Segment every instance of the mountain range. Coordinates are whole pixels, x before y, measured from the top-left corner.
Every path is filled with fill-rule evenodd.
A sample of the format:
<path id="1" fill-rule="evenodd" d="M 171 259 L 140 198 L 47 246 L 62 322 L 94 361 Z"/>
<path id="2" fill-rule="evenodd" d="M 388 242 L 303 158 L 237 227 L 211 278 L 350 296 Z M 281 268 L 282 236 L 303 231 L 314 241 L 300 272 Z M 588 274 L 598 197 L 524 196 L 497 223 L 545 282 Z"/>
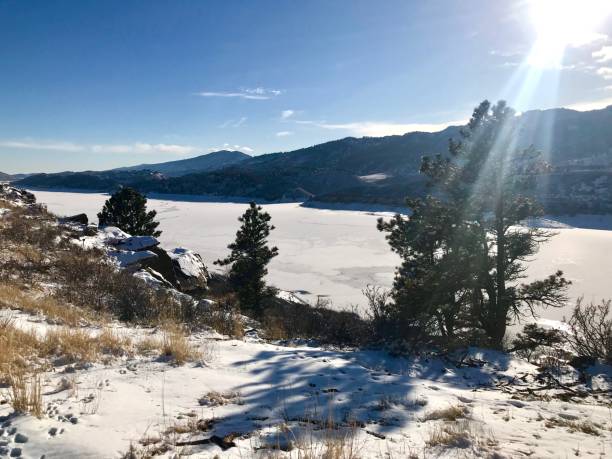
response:
<path id="1" fill-rule="evenodd" d="M 52 188 L 77 188 L 100 191 L 110 191 L 119 186 L 133 186 L 145 192 L 197 195 L 236 196 L 265 201 L 306 201 L 314 205 L 358 203 L 393 205 L 402 205 L 405 196 L 423 194 L 424 182 L 418 171 L 422 156 L 447 153 L 449 139 L 458 138 L 460 126 L 452 126 L 435 133 L 418 132 L 382 137 L 345 138 L 289 152 L 267 154 L 251 157 L 239 152 L 221 151 L 189 159 L 157 164 L 149 164 L 98 172 L 91 171 L 33 175 L 17 182 L 21 186 Z M 533 146 L 541 151 L 553 168 L 540 185 L 540 198 L 551 212 L 575 212 L 580 211 L 603 212 L 612 211 L 612 105 L 604 109 L 585 112 L 564 109 L 537 110 L 526 112 L 516 118 L 518 136 L 516 140 L 518 148 Z"/>
<path id="2" fill-rule="evenodd" d="M 193 173 L 205 172 L 220 169 L 224 167 L 232 165 L 251 157 L 248 155 L 238 151 L 221 150 L 192 158 L 155 164 L 144 164 L 133 166 L 119 168 L 112 170 L 117 172 L 126 171 L 134 171 L 151 170 L 163 174 L 168 177 L 173 177 L 185 175 Z"/>

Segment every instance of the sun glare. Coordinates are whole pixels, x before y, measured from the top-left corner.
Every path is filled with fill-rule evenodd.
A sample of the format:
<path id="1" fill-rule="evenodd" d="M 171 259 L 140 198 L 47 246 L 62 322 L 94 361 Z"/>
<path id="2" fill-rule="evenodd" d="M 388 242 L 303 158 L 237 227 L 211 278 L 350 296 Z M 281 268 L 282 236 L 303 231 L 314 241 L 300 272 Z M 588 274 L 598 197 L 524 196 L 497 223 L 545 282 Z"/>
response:
<path id="1" fill-rule="evenodd" d="M 530 64 L 543 67 L 558 67 L 561 63 L 565 49 L 569 46 L 579 46 L 590 42 L 603 35 L 596 32 L 597 28 L 612 11 L 612 0 L 530 0 L 530 7 L 531 19 L 537 34 L 537 39 L 529 59 Z"/>

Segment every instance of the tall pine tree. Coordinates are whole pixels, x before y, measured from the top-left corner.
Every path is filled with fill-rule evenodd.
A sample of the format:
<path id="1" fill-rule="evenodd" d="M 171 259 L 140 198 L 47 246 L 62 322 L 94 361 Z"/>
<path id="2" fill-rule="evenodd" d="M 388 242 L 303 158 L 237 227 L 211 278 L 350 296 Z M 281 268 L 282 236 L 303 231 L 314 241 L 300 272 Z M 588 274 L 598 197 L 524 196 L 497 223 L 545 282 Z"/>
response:
<path id="1" fill-rule="evenodd" d="M 457 318 L 469 317 L 473 326 L 483 331 L 491 347 L 502 347 L 507 325 L 515 319 L 534 314 L 537 306 L 561 306 L 566 299 L 564 293 L 568 283 L 559 271 L 545 279 L 527 284 L 520 283 L 526 270 L 526 263 L 552 234 L 540 229 L 521 226 L 526 219 L 541 215 L 542 210 L 533 197 L 534 181 L 547 167 L 533 148 L 521 149 L 517 144 L 515 113 L 503 101 L 493 106 L 486 100 L 475 109 L 468 125 L 462 132 L 460 142 L 450 141 L 449 155 L 423 159 L 420 171 L 429 178 L 432 195 L 421 201 L 412 201 L 414 222 L 379 224 L 379 228 L 389 231 L 392 248 L 402 255 L 404 263 L 398 272 L 393 292 L 396 303 L 403 295 L 414 296 L 414 292 L 404 287 L 415 285 L 415 277 L 421 285 L 419 292 L 425 299 L 428 313 L 436 315 L 445 310 Z M 406 262 L 424 267 L 421 271 L 405 271 Z"/>
<path id="2" fill-rule="evenodd" d="M 155 221 L 156 211 L 147 211 L 146 207 L 147 201 L 146 197 L 134 189 L 127 187 L 119 190 L 112 195 L 105 203 L 102 210 L 98 215 L 99 223 L 100 226 L 115 226 L 129 234 L 135 236 L 161 236 L 161 231 L 156 230 L 160 223 Z"/>
<path id="3" fill-rule="evenodd" d="M 241 307 L 252 310 L 259 315 L 262 311 L 262 300 L 269 294 L 269 290 L 266 286 L 264 278 L 267 273 L 267 265 L 278 253 L 277 247 L 268 248 L 267 239 L 270 233 L 275 228 L 270 224 L 271 216 L 255 203 L 251 202 L 245 213 L 238 219 L 242 227 L 237 231 L 235 241 L 227 247 L 232 251 L 228 257 L 215 261 L 215 264 L 223 266 L 231 265 L 229 280 L 237 294 Z"/>

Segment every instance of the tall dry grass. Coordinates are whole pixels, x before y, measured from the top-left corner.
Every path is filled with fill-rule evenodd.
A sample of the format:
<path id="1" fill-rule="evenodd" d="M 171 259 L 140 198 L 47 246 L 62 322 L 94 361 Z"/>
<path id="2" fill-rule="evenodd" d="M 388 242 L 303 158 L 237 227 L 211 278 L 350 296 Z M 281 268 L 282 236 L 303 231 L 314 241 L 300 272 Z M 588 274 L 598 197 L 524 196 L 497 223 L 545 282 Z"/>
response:
<path id="1" fill-rule="evenodd" d="M 162 334 L 160 350 L 163 356 L 171 358 L 176 365 L 181 365 L 190 360 L 196 360 L 201 358 L 201 354 L 195 346 L 190 343 L 185 330 L 183 326 L 176 324 L 167 324 L 163 330 Z"/>
<path id="2" fill-rule="evenodd" d="M 33 290 L 25 291 L 15 282 L 0 282 L 0 309 L 4 308 L 17 309 L 30 314 L 35 314 L 44 316 L 48 322 L 76 327 L 85 323 L 90 323 L 98 321 L 101 317 L 96 317 L 89 311 L 72 306 L 52 296 L 42 294 L 42 292 L 32 291 Z"/>

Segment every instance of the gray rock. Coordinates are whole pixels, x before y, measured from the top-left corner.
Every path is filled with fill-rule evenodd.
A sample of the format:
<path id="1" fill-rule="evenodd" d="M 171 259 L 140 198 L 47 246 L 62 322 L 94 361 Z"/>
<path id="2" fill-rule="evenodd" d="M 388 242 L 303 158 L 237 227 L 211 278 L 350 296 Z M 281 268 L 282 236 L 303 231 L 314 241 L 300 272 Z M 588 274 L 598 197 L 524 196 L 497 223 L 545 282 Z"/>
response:
<path id="1" fill-rule="evenodd" d="M 28 438 L 26 435 L 19 433 L 17 433 L 14 440 L 17 443 L 27 443 L 29 439 Z"/>
<path id="2" fill-rule="evenodd" d="M 22 456 L 22 452 L 21 448 L 13 448 L 10 453 L 10 457 L 20 457 Z"/>
<path id="3" fill-rule="evenodd" d="M 83 225 L 88 225 L 88 218 L 87 214 L 83 213 L 75 215 L 61 218 L 60 221 L 62 223 L 75 223 Z"/>
<path id="4" fill-rule="evenodd" d="M 57 427 L 53 427 L 49 429 L 48 434 L 51 436 L 56 436 L 58 431 Z"/>
<path id="5" fill-rule="evenodd" d="M 9 452 L 9 450 L 8 448 L 4 446 L 0 446 L 0 456 L 7 456 Z"/>
<path id="6" fill-rule="evenodd" d="M 71 416 L 70 421 L 73 424 L 77 424 L 78 422 L 78 418 L 76 417 L 72 417 Z"/>

